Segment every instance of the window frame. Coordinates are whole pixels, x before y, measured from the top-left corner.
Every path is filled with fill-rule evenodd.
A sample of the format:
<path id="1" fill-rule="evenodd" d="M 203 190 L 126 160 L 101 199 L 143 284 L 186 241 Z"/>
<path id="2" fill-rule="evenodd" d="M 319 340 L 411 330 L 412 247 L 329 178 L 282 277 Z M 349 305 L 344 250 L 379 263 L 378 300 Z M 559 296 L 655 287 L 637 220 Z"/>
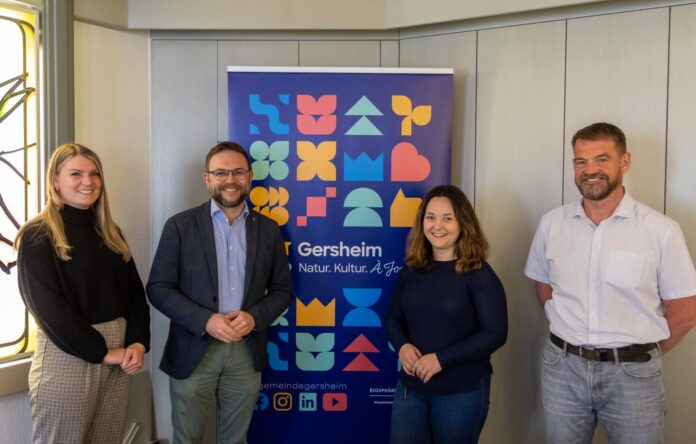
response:
<path id="1" fill-rule="evenodd" d="M 36 93 L 38 132 L 37 141 L 39 171 L 37 180 L 39 189 L 37 208 L 43 208 L 43 173 L 46 167 L 46 160 L 53 149 L 63 143 L 70 142 L 74 140 L 73 31 L 73 0 L 0 0 L 0 6 L 33 14 L 36 18 L 34 29 L 37 46 L 37 84 Z M 14 355 L 0 361 L 0 397 L 27 390 L 29 369 L 31 364 L 31 354 Z M 25 310 L 25 330 L 27 327 L 29 314 Z"/>

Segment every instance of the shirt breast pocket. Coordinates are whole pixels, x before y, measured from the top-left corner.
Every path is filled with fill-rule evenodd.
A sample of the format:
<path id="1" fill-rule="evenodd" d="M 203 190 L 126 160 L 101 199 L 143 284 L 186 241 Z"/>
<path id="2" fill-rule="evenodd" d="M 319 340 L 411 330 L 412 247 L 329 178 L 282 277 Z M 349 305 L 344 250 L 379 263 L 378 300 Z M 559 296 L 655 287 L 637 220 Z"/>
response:
<path id="1" fill-rule="evenodd" d="M 611 250 L 608 261 L 606 277 L 606 281 L 612 284 L 622 287 L 637 287 L 641 281 L 645 260 L 645 254 L 619 250 Z"/>

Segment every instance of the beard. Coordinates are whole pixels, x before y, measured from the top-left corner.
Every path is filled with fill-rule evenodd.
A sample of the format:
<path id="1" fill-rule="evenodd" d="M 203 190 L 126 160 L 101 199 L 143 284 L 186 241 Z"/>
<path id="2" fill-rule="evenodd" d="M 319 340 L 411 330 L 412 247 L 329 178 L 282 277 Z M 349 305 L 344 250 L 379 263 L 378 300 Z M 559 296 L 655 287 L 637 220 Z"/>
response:
<path id="1" fill-rule="evenodd" d="M 211 183 L 208 188 L 209 192 L 211 196 L 221 207 L 226 208 L 233 208 L 237 207 L 243 203 L 247 198 L 249 193 L 249 189 L 248 185 L 235 185 L 239 192 L 239 196 L 235 200 L 225 199 L 223 196 L 221 190 L 230 185 L 221 185 L 217 187 Z"/>
<path id="2" fill-rule="evenodd" d="M 604 199 L 612 193 L 617 188 L 621 185 L 622 179 L 620 171 L 613 181 L 604 173 L 598 173 L 590 175 L 583 175 L 578 182 L 576 179 L 576 185 L 582 196 L 586 199 L 593 201 L 599 201 Z M 598 178 L 602 181 L 594 183 L 589 183 L 588 180 Z"/>

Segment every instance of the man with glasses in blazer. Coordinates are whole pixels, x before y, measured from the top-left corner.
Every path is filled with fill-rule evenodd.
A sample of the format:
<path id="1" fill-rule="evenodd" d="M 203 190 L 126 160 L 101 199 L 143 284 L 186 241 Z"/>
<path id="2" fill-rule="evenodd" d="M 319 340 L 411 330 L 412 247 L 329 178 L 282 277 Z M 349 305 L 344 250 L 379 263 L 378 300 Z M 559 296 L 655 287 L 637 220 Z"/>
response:
<path id="1" fill-rule="evenodd" d="M 253 176 L 249 155 L 238 143 L 222 142 L 213 147 L 207 154 L 203 178 L 212 198 L 203 204 L 171 217 L 164 226 L 147 285 L 148 296 L 153 306 L 170 318 L 169 334 L 160 366 L 170 377 L 170 392 L 172 404 L 172 421 L 175 443 L 201 442 L 211 402 L 217 398 L 219 412 L 218 437 L 222 443 L 246 443 L 247 432 L 260 386 L 261 371 L 267 363 L 267 330 L 271 323 L 288 307 L 292 297 L 292 283 L 284 242 L 277 224 L 269 218 L 249 209 L 246 202 Z"/>

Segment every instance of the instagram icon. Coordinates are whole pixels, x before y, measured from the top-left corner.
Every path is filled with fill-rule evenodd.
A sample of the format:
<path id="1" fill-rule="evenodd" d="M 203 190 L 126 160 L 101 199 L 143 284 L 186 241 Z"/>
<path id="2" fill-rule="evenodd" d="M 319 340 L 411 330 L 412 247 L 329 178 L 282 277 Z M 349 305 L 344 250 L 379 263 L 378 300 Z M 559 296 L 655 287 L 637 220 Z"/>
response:
<path id="1" fill-rule="evenodd" d="M 274 410 L 279 411 L 290 411 L 292 408 L 292 397 L 291 393 L 285 392 L 276 392 L 273 397 L 273 406 Z"/>

